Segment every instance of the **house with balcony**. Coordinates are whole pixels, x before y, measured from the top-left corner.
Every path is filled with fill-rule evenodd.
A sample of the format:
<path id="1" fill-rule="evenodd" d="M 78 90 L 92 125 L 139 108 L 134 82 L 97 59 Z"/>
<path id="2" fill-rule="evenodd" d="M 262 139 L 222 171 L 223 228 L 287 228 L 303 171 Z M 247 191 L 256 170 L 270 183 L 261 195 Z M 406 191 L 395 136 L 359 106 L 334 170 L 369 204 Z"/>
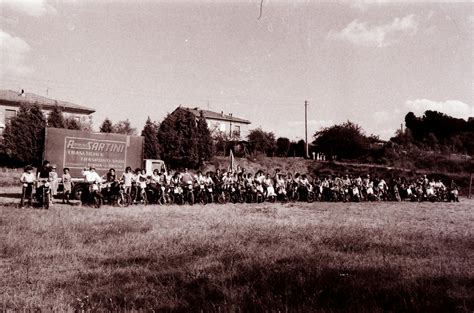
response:
<path id="1" fill-rule="evenodd" d="M 58 106 L 62 110 L 64 118 L 71 118 L 81 123 L 87 123 L 92 119 L 91 114 L 95 112 L 94 109 L 84 106 L 64 101 L 52 99 L 32 93 L 27 93 L 23 91 L 19 92 L 10 90 L 0 90 L 0 136 L 2 135 L 6 125 L 12 118 L 16 116 L 21 104 L 31 104 L 29 105 L 37 104 L 46 116 L 47 116 L 54 106 Z"/>
<path id="2" fill-rule="evenodd" d="M 194 114 L 198 119 L 202 113 L 208 125 L 209 130 L 212 132 L 219 131 L 229 136 L 230 137 L 243 139 L 248 135 L 249 131 L 249 126 L 251 123 L 250 121 L 242 118 L 236 117 L 231 113 L 226 115 L 222 110 L 220 113 L 208 110 L 202 109 L 198 107 L 193 108 L 183 107 L 181 106 L 176 109 L 182 109 L 190 112 Z"/>

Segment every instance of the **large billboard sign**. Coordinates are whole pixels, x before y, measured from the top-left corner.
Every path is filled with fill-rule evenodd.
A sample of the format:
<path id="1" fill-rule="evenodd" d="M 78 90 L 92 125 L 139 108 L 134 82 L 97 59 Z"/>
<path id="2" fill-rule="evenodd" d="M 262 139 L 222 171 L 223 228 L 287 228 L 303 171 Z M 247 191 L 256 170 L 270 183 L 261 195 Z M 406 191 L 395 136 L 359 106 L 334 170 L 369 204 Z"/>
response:
<path id="1" fill-rule="evenodd" d="M 113 168 L 119 173 L 129 166 L 133 168 L 141 167 L 143 148 L 143 137 L 116 134 L 94 133 L 81 131 L 51 128 L 46 128 L 46 134 L 45 151 L 44 158 L 52 163 L 56 164 L 58 172 L 67 166 L 71 171 L 72 177 L 80 177 L 82 170 L 86 167 L 95 167 L 97 171 L 101 174 L 105 173 L 108 169 Z"/>

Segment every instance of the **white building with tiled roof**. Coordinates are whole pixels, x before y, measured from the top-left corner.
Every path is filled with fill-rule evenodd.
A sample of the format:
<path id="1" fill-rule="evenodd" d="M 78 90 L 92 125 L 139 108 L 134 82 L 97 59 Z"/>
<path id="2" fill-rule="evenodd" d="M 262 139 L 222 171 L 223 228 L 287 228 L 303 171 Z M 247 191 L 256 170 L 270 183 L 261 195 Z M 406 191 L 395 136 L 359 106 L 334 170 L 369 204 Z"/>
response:
<path id="1" fill-rule="evenodd" d="M 219 113 L 207 110 L 201 109 L 197 107 L 194 108 L 178 107 L 193 113 L 198 119 L 202 111 L 202 113 L 205 118 L 209 128 L 211 132 L 216 131 L 220 131 L 230 136 L 235 136 L 243 139 L 248 135 L 249 129 L 248 129 L 251 122 L 248 120 L 236 117 L 231 114 L 224 114 L 223 112 Z"/>
<path id="2" fill-rule="evenodd" d="M 55 105 L 59 106 L 62 111 L 65 118 L 72 118 L 77 120 L 78 122 L 85 123 L 89 122 L 91 118 L 91 114 L 95 112 L 94 109 L 64 101 L 56 100 L 37 95 L 32 93 L 18 92 L 10 90 L 0 90 L 0 135 L 2 134 L 5 127 L 9 120 L 16 115 L 19 108 L 22 103 L 39 105 L 46 117 Z"/>

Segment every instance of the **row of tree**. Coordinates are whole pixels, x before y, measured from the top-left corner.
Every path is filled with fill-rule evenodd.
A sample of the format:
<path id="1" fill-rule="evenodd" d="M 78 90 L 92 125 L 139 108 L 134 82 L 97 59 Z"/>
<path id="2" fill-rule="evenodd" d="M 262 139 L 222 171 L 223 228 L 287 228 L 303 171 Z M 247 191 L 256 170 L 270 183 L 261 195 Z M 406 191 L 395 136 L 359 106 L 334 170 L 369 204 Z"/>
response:
<path id="1" fill-rule="evenodd" d="M 149 116 L 141 133 L 144 138 L 144 157 L 151 159 L 162 159 L 173 168 L 182 167 L 197 168 L 217 154 L 226 154 L 232 149 L 237 155 L 260 154 L 283 157 L 288 156 L 305 157 L 305 141 L 294 142 L 284 137 L 275 138 L 275 134 L 258 128 L 250 131 L 245 142 L 236 136 L 230 137 L 219 131 L 210 131 L 203 115 L 197 117 L 190 111 L 184 108 L 180 108 L 167 115 L 161 123 L 153 122 Z M 17 164 L 36 164 L 40 161 L 44 140 L 44 130 L 46 126 L 60 128 L 91 130 L 90 125 L 84 125 L 73 119 L 64 118 L 60 108 L 56 107 L 45 117 L 37 105 L 22 105 L 17 115 L 6 126 L 1 147 L 2 158 L 7 158 Z M 422 117 L 417 117 L 411 112 L 405 116 L 406 131 L 400 131 L 388 142 L 406 147 L 410 145 L 426 145 L 430 147 L 449 146 L 452 150 L 470 154 L 474 154 L 474 120 L 456 119 L 436 111 L 426 111 Z M 361 127 L 353 122 L 348 121 L 344 123 L 324 128 L 314 133 L 314 140 L 310 145 L 309 152 L 323 152 L 328 159 L 357 159 L 372 154 L 375 150 L 379 151 L 382 143 L 377 136 L 367 136 Z M 128 119 L 114 123 L 107 117 L 100 126 L 100 132 L 136 135 L 138 131 L 132 127 Z"/>
<path id="2" fill-rule="evenodd" d="M 182 167 L 196 168 L 212 158 L 214 151 L 213 141 L 205 119 L 202 115 L 197 119 L 191 112 L 184 109 L 179 109 L 168 115 L 159 125 L 148 118 L 141 133 L 144 138 L 144 157 L 151 159 L 162 159 L 173 168 Z M 16 116 L 7 123 L 0 145 L 0 155 L 4 164 L 17 165 L 24 165 L 28 164 L 39 165 L 42 157 L 44 142 L 45 127 L 50 127 L 81 130 L 91 130 L 90 125 L 84 125 L 74 119 L 65 118 L 60 108 L 55 106 L 46 117 L 38 105 L 21 104 Z M 107 117 L 100 126 L 100 132 L 133 135 L 137 134 L 136 129 L 132 127 L 128 119 L 114 123 Z"/>
<path id="3" fill-rule="evenodd" d="M 417 117 L 414 113 L 410 112 L 405 116 L 406 131 L 396 131 L 396 135 L 387 142 L 383 142 L 376 135 L 366 135 L 363 129 L 358 125 L 350 121 L 324 128 L 314 133 L 313 140 L 309 147 L 309 155 L 314 151 L 324 153 L 328 159 L 359 159 L 364 157 L 379 158 L 383 146 L 397 144 L 404 150 L 409 150 L 411 144 L 425 150 L 432 150 L 449 153 L 474 154 L 474 117 L 467 120 L 452 117 L 437 111 L 426 111 L 423 116 Z M 257 128 L 248 135 L 249 142 L 255 151 L 260 151 L 272 156 L 305 156 L 305 143 L 302 139 L 298 143 L 292 142 L 287 138 L 279 138 L 275 141 L 274 133 L 269 133 Z"/>
<path id="4" fill-rule="evenodd" d="M 474 155 L 474 117 L 467 120 L 452 117 L 440 112 L 427 110 L 422 117 L 416 116 L 413 112 L 409 112 L 405 117 L 406 130 L 397 132 L 396 136 L 390 139 L 392 142 L 407 147 L 414 145 L 429 150 L 445 152 L 451 152 Z"/>
<path id="5" fill-rule="evenodd" d="M 202 115 L 198 118 L 188 110 L 179 108 L 169 115 L 160 123 L 152 121 L 149 116 L 141 133 L 144 138 L 144 158 L 149 159 L 163 159 L 170 167 L 174 168 L 183 167 L 196 168 L 203 164 L 203 162 L 211 159 L 214 153 L 214 145 L 205 119 Z M 107 133 L 115 133 L 132 135 L 136 135 L 136 129 L 131 127 L 128 120 L 113 124 L 111 120 L 106 118 L 99 128 L 100 132 Z"/>
<path id="6" fill-rule="evenodd" d="M 113 124 L 111 120 L 107 117 L 100 126 L 99 131 L 103 133 L 115 133 L 129 135 L 136 135 L 137 131 L 136 128 L 132 127 L 130 122 L 129 119 L 117 122 L 118 123 Z"/>

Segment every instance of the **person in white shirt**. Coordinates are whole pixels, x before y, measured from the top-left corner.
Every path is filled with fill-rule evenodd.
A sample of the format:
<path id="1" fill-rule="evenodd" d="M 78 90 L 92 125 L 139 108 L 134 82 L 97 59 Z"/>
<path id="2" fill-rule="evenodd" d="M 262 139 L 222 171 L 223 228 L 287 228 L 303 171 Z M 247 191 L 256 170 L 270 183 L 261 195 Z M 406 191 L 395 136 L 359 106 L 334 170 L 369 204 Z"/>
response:
<path id="1" fill-rule="evenodd" d="M 261 184 L 263 185 L 264 179 L 265 181 L 265 176 L 261 170 L 257 172 L 257 176 L 256 180 Z"/>
<path id="2" fill-rule="evenodd" d="M 102 179 L 98 173 L 96 171 L 94 167 L 90 167 L 90 168 L 88 171 L 85 167 L 84 170 L 83 169 L 82 174 L 84 177 L 85 182 L 89 183 L 90 184 L 95 183 L 99 183 L 103 180 Z"/>
<path id="3" fill-rule="evenodd" d="M 232 175 L 230 174 L 233 174 L 229 171 L 228 173 L 227 171 L 227 175 L 223 177 L 222 181 L 223 183 L 223 187 L 226 189 L 230 187 L 230 185 L 232 185 L 234 181 Z"/>
<path id="4" fill-rule="evenodd" d="M 132 182 L 133 174 L 131 168 L 130 166 L 126 167 L 125 171 L 122 175 L 121 180 L 123 183 L 125 188 L 125 192 L 129 195 L 131 194 Z"/>
<path id="5" fill-rule="evenodd" d="M 299 181 L 300 186 L 306 188 L 307 188 L 307 190 L 311 191 L 312 189 L 312 187 L 309 181 L 309 180 L 305 174 L 304 173 L 301 177 L 301 179 Z"/>
<path id="6" fill-rule="evenodd" d="M 388 187 L 384 179 L 383 178 L 381 179 L 380 180 L 378 184 L 378 187 L 380 191 L 385 192 L 387 191 Z"/>
<path id="7" fill-rule="evenodd" d="M 205 185 L 206 181 L 206 177 L 204 175 L 203 176 L 201 171 L 199 171 L 198 170 L 197 175 L 195 179 L 198 185 Z"/>
<path id="8" fill-rule="evenodd" d="M 150 178 L 150 183 L 152 184 L 156 184 L 156 185 L 160 184 L 161 179 L 161 174 L 158 169 L 155 169 L 152 174 Z"/>
<path id="9" fill-rule="evenodd" d="M 58 174 L 56 171 L 56 165 L 52 164 L 54 165 L 51 165 L 51 170 L 49 174 L 49 177 L 51 192 L 52 197 L 57 196 L 57 192 L 59 183 Z"/>
<path id="10" fill-rule="evenodd" d="M 36 180 L 35 176 L 33 173 L 33 168 L 30 166 L 26 166 L 20 178 L 20 182 L 22 183 L 22 195 L 20 204 L 20 208 L 24 206 L 25 199 L 27 196 L 28 200 L 28 205 L 32 207 L 33 189 L 33 185 Z"/>
<path id="11" fill-rule="evenodd" d="M 89 186 L 85 188 L 84 189 L 81 195 L 81 201 L 84 205 L 84 203 L 89 203 L 90 201 L 91 196 L 91 192 L 90 188 L 92 184 L 96 183 L 97 184 L 101 183 L 102 179 L 97 172 L 96 172 L 94 167 L 90 167 L 89 170 L 85 167 L 82 171 L 82 174 L 84 178 L 84 180 Z"/>
<path id="12" fill-rule="evenodd" d="M 146 170 L 144 169 L 137 169 L 136 172 L 136 178 L 135 176 L 136 182 L 138 187 L 137 192 L 135 195 L 135 199 L 133 200 L 137 201 L 139 198 L 142 203 L 145 198 L 147 185 L 149 181 L 148 177 L 146 174 Z"/>
<path id="13" fill-rule="evenodd" d="M 445 190 L 446 188 L 442 181 L 440 180 L 438 180 L 435 184 L 435 188 L 442 190 Z"/>
<path id="14" fill-rule="evenodd" d="M 284 178 L 284 174 L 283 176 L 281 173 L 279 173 L 276 178 L 276 186 L 277 190 L 280 188 L 286 188 L 286 182 Z"/>
<path id="15" fill-rule="evenodd" d="M 31 166 L 27 166 L 22 174 L 20 178 L 20 182 L 23 183 L 31 184 L 35 182 L 36 181 L 35 176 L 32 171 L 33 170 Z"/>
<path id="16" fill-rule="evenodd" d="M 204 181 L 205 185 L 210 186 L 212 186 L 214 183 L 213 178 L 212 180 L 211 172 L 207 172 L 206 177 L 205 176 Z"/>
<path id="17" fill-rule="evenodd" d="M 266 193 L 266 197 L 272 197 L 276 196 L 276 195 L 273 184 L 273 180 L 270 176 L 270 174 L 266 174 L 266 175 L 263 181 L 263 184 L 265 188 Z"/>

